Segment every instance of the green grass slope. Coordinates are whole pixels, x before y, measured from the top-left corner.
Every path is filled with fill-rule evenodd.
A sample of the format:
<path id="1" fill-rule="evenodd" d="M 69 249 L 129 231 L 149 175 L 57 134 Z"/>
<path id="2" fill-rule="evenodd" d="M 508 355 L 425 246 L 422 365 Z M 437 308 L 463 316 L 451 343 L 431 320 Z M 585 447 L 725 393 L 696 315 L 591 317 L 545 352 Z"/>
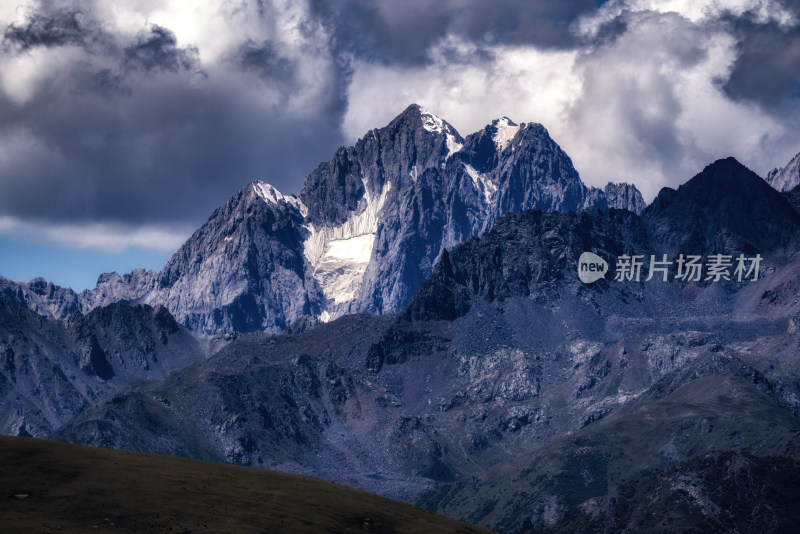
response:
<path id="1" fill-rule="evenodd" d="M 158 455 L 77 446 L 32 438 L 0 437 L 0 533 L 91 532 L 182 533 L 186 532 L 265 533 L 482 533 L 489 531 L 372 494 L 308 477 L 243 467 Z"/>

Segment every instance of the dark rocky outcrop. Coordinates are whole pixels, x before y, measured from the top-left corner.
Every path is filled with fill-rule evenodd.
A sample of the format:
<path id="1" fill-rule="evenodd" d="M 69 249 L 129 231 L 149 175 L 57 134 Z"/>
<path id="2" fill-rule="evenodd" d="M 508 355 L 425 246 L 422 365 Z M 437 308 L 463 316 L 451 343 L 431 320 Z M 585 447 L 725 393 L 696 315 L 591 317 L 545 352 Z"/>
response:
<path id="1" fill-rule="evenodd" d="M 759 252 L 786 245 L 796 237 L 800 221 L 800 216 L 785 198 L 754 173 L 731 157 L 713 163 L 692 179 L 675 190 L 664 188 L 642 215 L 651 236 L 667 252 L 690 254 L 709 254 L 724 251 Z"/>

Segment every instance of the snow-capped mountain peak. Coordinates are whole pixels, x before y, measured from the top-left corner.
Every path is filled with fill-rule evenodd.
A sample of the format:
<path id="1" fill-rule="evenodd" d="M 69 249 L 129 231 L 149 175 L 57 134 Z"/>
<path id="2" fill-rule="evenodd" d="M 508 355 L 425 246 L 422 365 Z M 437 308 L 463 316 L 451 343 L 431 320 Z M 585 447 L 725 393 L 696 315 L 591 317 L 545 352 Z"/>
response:
<path id="1" fill-rule="evenodd" d="M 284 195 L 273 186 L 265 182 L 258 180 L 252 181 L 252 186 L 255 193 L 267 203 L 275 204 L 286 203 L 296 208 L 305 216 L 307 211 L 304 205 L 297 197 L 290 195 Z"/>
<path id="2" fill-rule="evenodd" d="M 496 130 L 496 132 L 493 137 L 495 143 L 499 152 L 502 152 L 516 135 L 520 128 L 525 126 L 518 125 L 509 118 L 504 116 L 504 117 L 495 120 L 492 124 Z"/>
<path id="3" fill-rule="evenodd" d="M 151 304 L 163 304 L 189 329 L 208 334 L 257 330 L 280 332 L 305 315 L 325 320 L 356 312 L 387 313 L 400 310 L 430 273 L 441 252 L 487 230 L 506 213 L 535 208 L 543 211 L 576 210 L 586 206 L 635 208 L 631 199 L 642 201 L 633 186 L 598 190 L 585 187 L 569 158 L 541 125 L 531 123 L 516 124 L 506 116 L 463 139 L 451 124 L 413 103 L 385 127 L 373 130 L 350 147 L 342 147 L 307 176 L 299 196 L 285 195 L 266 182 L 252 181 L 216 211 L 170 259 L 162 271 L 139 282 L 131 279 L 131 289 L 120 288 L 91 300 L 94 305 L 123 298 Z"/>
<path id="4" fill-rule="evenodd" d="M 447 133 L 446 130 L 449 130 L 443 120 L 439 117 L 423 107 L 419 107 L 420 115 L 423 121 L 423 128 L 428 131 L 434 133 Z"/>
<path id="5" fill-rule="evenodd" d="M 425 108 L 419 106 L 420 115 L 423 122 L 423 128 L 432 133 L 446 135 L 446 144 L 448 152 L 445 159 L 449 159 L 451 155 L 459 151 L 463 147 L 463 143 L 459 142 L 460 137 L 452 127 L 442 119 Z"/>

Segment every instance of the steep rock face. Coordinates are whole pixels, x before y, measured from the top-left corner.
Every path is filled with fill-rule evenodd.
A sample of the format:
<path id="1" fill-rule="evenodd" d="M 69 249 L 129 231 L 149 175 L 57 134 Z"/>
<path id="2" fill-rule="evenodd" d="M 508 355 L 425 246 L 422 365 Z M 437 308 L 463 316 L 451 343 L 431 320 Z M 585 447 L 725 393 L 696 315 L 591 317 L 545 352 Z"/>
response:
<path id="1" fill-rule="evenodd" d="M 562 211 L 578 209 L 582 205 L 585 189 L 570 159 L 552 139 L 542 125 L 533 123 L 517 125 L 507 119 L 493 122 L 486 132 L 491 132 L 497 151 L 496 181 L 498 188 L 498 197 L 495 218 L 504 213 L 512 213 L 525 209 L 539 209 L 547 211 Z M 490 220 L 487 226 L 494 222 Z"/>
<path id="2" fill-rule="evenodd" d="M 453 157 L 447 168 L 445 199 L 446 220 L 443 246 L 450 248 L 462 242 L 469 236 L 478 234 L 491 227 L 501 215 L 527 209 L 539 209 L 545 211 L 577 210 L 583 205 L 587 191 L 570 159 L 552 139 L 546 129 L 538 124 L 517 124 L 506 117 L 494 121 L 482 130 L 467 137 L 463 146 Z"/>
<path id="3" fill-rule="evenodd" d="M 193 335 L 184 327 L 180 325 L 164 306 L 130 305 L 116 303 L 94 309 L 86 315 L 74 314 L 63 321 L 67 333 L 76 339 L 85 338 L 88 331 L 95 341 L 91 343 L 103 351 L 113 376 L 117 376 L 126 383 L 135 378 L 163 379 L 174 371 L 202 358 L 205 353 Z"/>
<path id="4" fill-rule="evenodd" d="M 323 292 L 322 308 L 326 317 L 337 316 L 350 311 L 382 311 L 383 297 L 362 297 L 366 289 L 384 283 L 380 278 L 396 278 L 395 283 L 417 285 L 425 275 L 426 266 L 438 255 L 441 229 L 441 172 L 449 155 L 461 146 L 463 139 L 448 123 L 418 106 L 410 106 L 387 126 L 370 132 L 352 147 L 340 149 L 330 162 L 322 164 L 306 179 L 299 198 L 306 208 L 310 235 L 305 246 L 305 254 L 314 277 Z M 408 247 L 398 251 L 398 243 L 402 243 Z M 404 220 L 416 217 L 415 223 Z"/>
<path id="5" fill-rule="evenodd" d="M 46 318 L 53 319 L 62 319 L 75 312 L 87 313 L 98 307 L 118 302 L 132 302 L 148 294 L 155 288 L 158 273 L 140 268 L 121 276 L 115 272 L 100 275 L 95 288 L 85 290 L 78 294 L 70 288 L 63 288 L 41 278 L 37 278 L 27 282 L 15 282 L 0 276 L 0 300 L 14 303 L 27 308 Z"/>
<path id="6" fill-rule="evenodd" d="M 64 337 L 60 324 L 10 302 L 0 301 L 0 356 L 3 365 L 0 369 L 0 393 L 4 401 L 0 406 L 0 422 L 4 434 L 41 436 L 46 434 L 74 415 L 91 406 L 99 395 L 90 378 L 80 368 L 79 362 L 81 358 L 76 351 L 65 357 L 64 351 L 58 342 Z M 90 358 L 91 347 L 87 347 L 86 364 Z"/>
<path id="7" fill-rule="evenodd" d="M 172 372 L 204 357 L 206 352 L 189 332 L 174 319 L 164 307 L 112 305 L 95 309 L 86 316 L 76 312 L 61 321 L 50 320 L 10 302 L 0 301 L 0 396 L 4 401 L 0 406 L 0 431 L 4 434 L 44 436 L 115 389 L 135 379 L 163 379 Z"/>
<path id="8" fill-rule="evenodd" d="M 80 295 L 81 311 L 86 313 L 98 307 L 120 302 L 133 302 L 154 290 L 157 282 L 158 273 L 140 267 L 122 276 L 115 272 L 100 275 L 95 288 L 83 291 Z"/>
<path id="9" fill-rule="evenodd" d="M 585 251 L 591 251 L 609 259 L 612 274 L 615 266 L 612 259 L 623 254 L 641 254 L 650 251 L 644 226 L 636 215 L 625 210 L 609 210 L 604 212 L 596 208 L 579 212 L 553 213 L 530 210 L 511 216 L 505 216 L 479 239 L 470 239 L 450 252 L 445 252 L 431 275 L 422 285 L 404 311 L 404 316 L 419 320 L 443 319 L 450 320 L 463 315 L 470 310 L 469 300 L 478 295 L 490 301 L 504 301 L 513 297 L 525 297 L 541 303 L 557 301 L 565 291 L 580 291 L 582 284 L 575 275 L 579 256 Z M 596 287 L 607 288 L 607 282 L 598 281 Z"/>
<path id="10" fill-rule="evenodd" d="M 215 211 L 209 219 L 172 257 L 158 275 L 155 289 L 143 298 L 143 302 L 166 305 L 181 323 L 195 331 L 208 333 L 257 330 L 278 331 L 284 329 L 295 318 L 315 312 L 314 286 L 306 283 L 303 243 L 304 238 L 303 215 L 296 200 L 282 195 L 266 184 L 255 181 L 240 191 L 223 206 Z"/>
<path id="11" fill-rule="evenodd" d="M 308 221 L 319 226 L 333 226 L 342 224 L 351 217 L 366 193 L 374 197 L 380 196 L 389 181 L 397 192 L 414 183 L 416 177 L 428 169 L 441 167 L 451 152 L 457 150 L 464 141 L 450 124 L 417 105 L 411 105 L 385 127 L 370 131 L 352 147 L 339 149 L 333 159 L 321 165 L 305 179 L 299 198 L 308 207 Z"/>
<path id="12" fill-rule="evenodd" d="M 766 181 L 774 188 L 779 191 L 784 192 L 788 191 L 800 185 L 800 152 L 784 167 L 774 169 L 767 174 Z"/>

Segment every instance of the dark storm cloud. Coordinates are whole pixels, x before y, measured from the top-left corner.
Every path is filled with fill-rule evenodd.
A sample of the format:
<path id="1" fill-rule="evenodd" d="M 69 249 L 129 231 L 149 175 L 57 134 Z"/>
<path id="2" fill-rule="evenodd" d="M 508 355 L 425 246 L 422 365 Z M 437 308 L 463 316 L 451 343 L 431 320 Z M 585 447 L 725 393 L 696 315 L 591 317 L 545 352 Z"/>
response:
<path id="1" fill-rule="evenodd" d="M 273 43 L 266 41 L 258 44 L 251 40 L 240 45 L 238 61 L 243 68 L 254 73 L 263 79 L 273 81 L 291 86 L 295 79 L 295 65 L 288 59 L 280 55 Z"/>
<path id="2" fill-rule="evenodd" d="M 737 37 L 739 54 L 729 79 L 722 84 L 729 96 L 735 99 L 747 99 L 758 103 L 768 109 L 779 110 L 789 105 L 800 105 L 800 26 L 785 27 L 773 21 L 759 23 L 751 14 L 737 18 L 729 18 L 727 22 L 733 27 L 733 34 Z"/>
<path id="3" fill-rule="evenodd" d="M 4 40 L 6 45 L 12 45 L 21 50 L 25 50 L 40 46 L 49 47 L 71 45 L 84 45 L 91 40 L 97 30 L 87 19 L 84 13 L 78 9 L 70 11 L 57 11 L 51 14 L 37 13 L 30 16 L 24 25 L 12 24 L 4 31 Z"/>
<path id="4" fill-rule="evenodd" d="M 339 145 L 338 120 L 323 116 L 316 117 L 316 123 L 275 113 L 267 120 L 254 115 L 249 94 L 234 92 L 224 85 L 189 88 L 185 78 L 171 77 L 112 99 L 100 99 L 88 94 L 78 98 L 65 97 L 57 91 L 43 91 L 24 108 L 19 126 L 45 145 L 23 143 L 18 149 L 13 166 L 2 169 L 0 212 L 24 217 L 45 215 L 54 220 L 80 219 L 163 222 L 200 220 L 237 189 L 256 177 L 267 180 L 286 192 L 297 191 L 299 180 Z"/>
<path id="5" fill-rule="evenodd" d="M 312 53 L 305 52 L 306 43 L 245 40 L 211 66 L 202 64 L 198 47 L 180 45 L 171 29 L 150 23 L 131 36 L 103 33 L 102 25 L 84 5 L 80 10 L 36 11 L 2 31 L 5 47 L 0 59 L 15 58 L 9 65 L 26 75 L 33 71 L 37 74 L 18 91 L 0 91 L 0 216 L 51 221 L 56 223 L 107 221 L 128 224 L 200 224 L 214 208 L 252 179 L 265 179 L 286 193 L 298 192 L 303 177 L 344 142 L 339 127 L 344 107 L 345 67 L 334 63 L 332 68 Z M 307 77 L 319 77 L 318 87 L 308 87 Z M 321 66 L 303 63 L 319 59 Z"/>
<path id="6" fill-rule="evenodd" d="M 332 3 L 321 0 L 312 0 L 313 11 L 332 27 L 339 47 L 363 59 L 383 61 L 404 65 L 427 62 L 430 47 L 449 34 L 455 35 L 472 41 L 514 45 L 525 44 L 548 48 L 568 48 L 576 45 L 576 39 L 568 28 L 579 16 L 597 9 L 595 0 L 567 0 L 556 2 L 545 0 L 499 0 L 491 2 L 480 0 L 447 0 L 438 2 L 414 1 L 409 2 L 354 0 Z"/>
<path id="7" fill-rule="evenodd" d="M 285 192 L 298 192 L 303 177 L 345 142 L 340 128 L 348 106 L 349 58 L 378 59 L 396 66 L 427 62 L 430 48 L 452 34 L 478 44 L 467 56 L 457 47 L 439 47 L 442 59 L 461 64 L 492 60 L 488 44 L 527 44 L 555 48 L 573 47 L 575 40 L 568 28 L 580 14 L 596 9 L 595 0 L 544 1 L 502 0 L 490 3 L 474 0 L 450 0 L 443 2 L 371 2 L 356 0 L 334 3 L 313 1 L 309 14 L 293 11 L 282 19 L 282 10 L 296 9 L 267 2 L 220 5 L 214 16 L 231 17 L 230 47 L 211 64 L 203 63 L 204 43 L 181 43 L 169 24 L 142 22 L 141 29 L 124 34 L 98 15 L 100 5 L 88 0 L 65 0 L 61 2 L 31 2 L 25 18 L 2 29 L 4 55 L 23 63 L 15 91 L 0 92 L 0 213 L 21 219 L 44 218 L 53 221 L 117 221 L 128 223 L 200 223 L 213 208 L 254 177 L 266 180 Z M 240 23 L 250 26 L 238 39 L 235 34 Z"/>
<path id="8" fill-rule="evenodd" d="M 197 49 L 193 47 L 187 48 L 179 48 L 174 34 L 167 29 L 156 25 L 152 25 L 146 30 L 140 33 L 134 43 L 124 49 L 124 63 L 125 67 L 141 68 L 146 71 L 162 70 L 176 72 L 182 70 L 188 70 L 197 65 L 198 59 Z"/>

